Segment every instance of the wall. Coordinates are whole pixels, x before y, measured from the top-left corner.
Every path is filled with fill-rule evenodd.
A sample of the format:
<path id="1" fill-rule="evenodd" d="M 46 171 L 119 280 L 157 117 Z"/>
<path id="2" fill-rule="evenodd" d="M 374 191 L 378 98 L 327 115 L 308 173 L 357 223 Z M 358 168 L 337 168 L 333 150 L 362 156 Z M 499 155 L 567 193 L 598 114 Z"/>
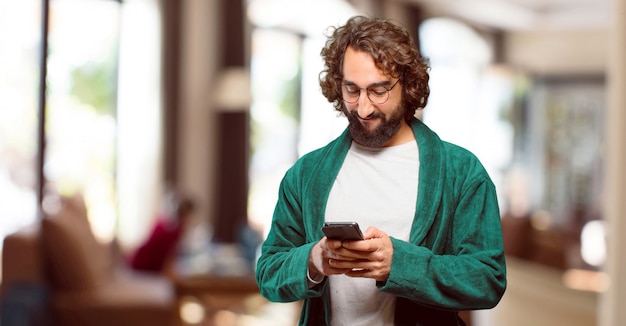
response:
<path id="1" fill-rule="evenodd" d="M 607 70 L 609 83 L 609 107 L 606 124 L 606 171 L 607 175 L 604 199 L 606 218 L 610 226 L 608 235 L 609 243 L 608 251 L 609 255 L 606 269 L 611 280 L 611 285 L 601 300 L 600 326 L 612 326 L 623 325 L 626 318 L 626 310 L 624 306 L 626 299 L 626 282 L 624 278 L 626 274 L 626 239 L 623 235 L 626 231 L 626 221 L 623 216 L 626 209 L 626 149 L 624 142 L 626 135 L 626 112 L 624 108 L 626 104 L 626 94 L 624 90 L 626 86 L 626 3 L 622 1 L 614 1 L 612 29 L 610 34 L 609 65 Z"/>
<path id="2" fill-rule="evenodd" d="M 218 53 L 215 49 L 218 43 L 219 9 L 219 0 L 184 0 L 182 5 L 181 76 L 179 105 L 181 114 L 179 118 L 179 138 L 177 174 L 179 186 L 190 193 L 198 200 L 198 216 L 209 216 L 213 209 L 213 190 L 212 186 L 215 182 L 216 125 L 216 114 L 214 110 L 212 91 L 218 62 Z"/>
<path id="3" fill-rule="evenodd" d="M 604 74 L 607 67 L 608 30 L 600 29 L 593 30 L 539 31 L 520 31 L 506 34 L 504 49 L 506 62 L 518 68 L 541 75 Z"/>

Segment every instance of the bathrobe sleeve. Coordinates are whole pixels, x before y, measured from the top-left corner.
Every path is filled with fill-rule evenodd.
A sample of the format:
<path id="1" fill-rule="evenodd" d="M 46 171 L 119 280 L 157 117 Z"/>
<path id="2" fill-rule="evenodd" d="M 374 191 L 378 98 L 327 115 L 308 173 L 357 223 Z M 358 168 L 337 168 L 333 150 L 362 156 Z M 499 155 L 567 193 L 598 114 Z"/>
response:
<path id="1" fill-rule="evenodd" d="M 309 257 L 313 246 L 324 236 L 321 230 L 324 220 L 326 202 L 332 185 L 350 145 L 351 140 L 346 131 L 335 140 L 324 147 L 307 154 L 298 160 L 286 173 L 281 182 L 270 231 L 261 248 L 261 254 L 257 262 L 256 276 L 261 294 L 271 301 L 287 302 L 323 296 L 325 289 L 325 284 L 309 289 L 306 276 Z M 328 303 L 325 297 L 323 302 Z"/>
<path id="2" fill-rule="evenodd" d="M 497 304 L 505 291 L 506 283 L 506 271 L 499 211 L 495 188 L 487 173 L 474 155 L 459 147 L 449 144 L 443 144 L 440 164 L 443 168 L 430 170 L 430 177 L 437 177 L 437 181 L 420 180 L 420 192 L 424 195 L 422 201 L 418 200 L 411 242 L 392 239 L 394 251 L 390 276 L 386 283 L 378 283 L 381 290 L 410 300 L 421 305 L 444 310 L 469 310 L 491 308 Z M 429 187 L 430 192 L 425 194 Z"/>

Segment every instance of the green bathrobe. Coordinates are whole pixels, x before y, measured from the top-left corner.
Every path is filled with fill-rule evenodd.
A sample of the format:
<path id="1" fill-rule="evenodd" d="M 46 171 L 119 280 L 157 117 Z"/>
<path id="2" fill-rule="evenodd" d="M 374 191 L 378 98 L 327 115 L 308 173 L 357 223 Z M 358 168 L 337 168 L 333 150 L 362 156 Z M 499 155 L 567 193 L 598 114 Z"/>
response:
<path id="1" fill-rule="evenodd" d="M 390 274 L 387 281 L 377 283 L 379 290 L 396 296 L 395 325 L 463 325 L 457 318 L 457 311 L 493 308 L 498 303 L 506 288 L 506 275 L 499 210 L 494 185 L 478 159 L 467 150 L 443 141 L 420 120 L 414 119 L 410 123 L 419 147 L 420 162 L 418 195 L 409 243 L 391 237 L 394 250 Z M 324 220 L 327 198 L 351 144 L 349 133 L 345 130 L 342 135 L 324 147 L 307 154 L 297 161 L 286 173 L 281 183 L 270 232 L 262 247 L 262 251 L 257 263 L 256 276 L 261 294 L 270 301 L 281 302 L 304 301 L 299 325 L 328 325 L 330 318 L 329 287 L 326 280 L 312 289 L 307 284 L 307 269 L 311 248 L 324 236 L 321 230 Z"/>

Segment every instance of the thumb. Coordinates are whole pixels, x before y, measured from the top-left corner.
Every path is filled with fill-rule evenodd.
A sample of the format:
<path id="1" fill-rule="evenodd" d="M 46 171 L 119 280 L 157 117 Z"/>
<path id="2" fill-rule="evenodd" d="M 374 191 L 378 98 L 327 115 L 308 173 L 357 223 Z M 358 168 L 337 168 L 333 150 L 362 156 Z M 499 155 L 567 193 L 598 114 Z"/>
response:
<path id="1" fill-rule="evenodd" d="M 386 236 L 386 233 L 379 229 L 373 226 L 369 226 L 365 231 L 364 233 L 364 237 L 365 239 L 382 238 Z"/>

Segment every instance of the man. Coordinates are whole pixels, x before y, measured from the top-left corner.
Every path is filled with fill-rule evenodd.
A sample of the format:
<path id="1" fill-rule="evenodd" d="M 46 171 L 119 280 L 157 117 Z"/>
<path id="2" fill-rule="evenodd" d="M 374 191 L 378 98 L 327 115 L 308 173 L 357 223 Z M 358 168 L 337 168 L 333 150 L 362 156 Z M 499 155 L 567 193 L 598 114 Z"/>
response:
<path id="1" fill-rule="evenodd" d="M 282 181 L 270 231 L 258 258 L 256 275 L 261 294 L 271 301 L 286 302 L 304 300 L 299 324 L 307 325 L 464 325 L 456 311 L 492 308 L 498 303 L 506 288 L 506 278 L 499 212 L 494 185 L 476 157 L 466 150 L 440 140 L 436 134 L 414 116 L 416 110 L 425 107 L 428 97 L 428 70 L 408 32 L 389 21 L 358 16 L 351 19 L 343 26 L 334 29 L 321 53 L 326 65 L 319 80 L 324 96 L 348 118 L 349 126 L 343 134 L 327 145 L 304 156 L 287 172 Z M 325 237 L 321 229 L 325 222 L 357 221 L 364 230 L 364 240 L 350 241 L 331 240 Z"/>

